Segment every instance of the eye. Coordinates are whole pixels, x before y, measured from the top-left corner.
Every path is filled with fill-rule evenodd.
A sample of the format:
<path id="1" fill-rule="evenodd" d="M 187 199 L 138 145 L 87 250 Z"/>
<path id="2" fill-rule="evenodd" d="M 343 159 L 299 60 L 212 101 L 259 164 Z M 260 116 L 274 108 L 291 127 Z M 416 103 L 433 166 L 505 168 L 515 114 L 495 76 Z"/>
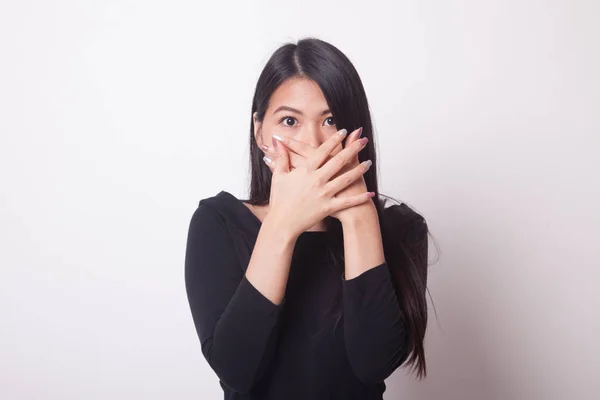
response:
<path id="1" fill-rule="evenodd" d="M 290 127 L 294 126 L 294 124 L 293 122 L 297 120 L 294 117 L 290 116 L 285 116 L 278 122 L 282 123 L 283 122 L 285 126 Z M 291 123 L 293 123 L 290 125 L 286 122 L 289 122 L 292 121 Z"/>
<path id="2" fill-rule="evenodd" d="M 328 117 L 325 121 L 325 122 L 330 121 L 330 126 L 334 126 L 336 125 L 335 120 L 333 117 Z"/>

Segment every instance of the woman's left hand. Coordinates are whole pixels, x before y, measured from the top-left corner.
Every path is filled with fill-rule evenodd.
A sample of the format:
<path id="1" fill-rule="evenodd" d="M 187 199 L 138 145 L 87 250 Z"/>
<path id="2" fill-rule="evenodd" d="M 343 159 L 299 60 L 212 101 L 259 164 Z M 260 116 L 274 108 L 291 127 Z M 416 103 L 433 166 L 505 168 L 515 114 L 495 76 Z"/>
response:
<path id="1" fill-rule="evenodd" d="M 274 138 L 287 147 L 294 156 L 290 157 L 290 166 L 295 169 L 304 162 L 316 149 L 306 143 L 299 141 L 287 136 L 279 135 L 273 135 Z M 367 190 L 366 184 L 362 175 L 351 184 L 341 191 L 337 193 L 335 197 L 342 197 L 356 195 L 363 193 Z M 332 179 L 350 170 L 359 164 L 358 154 L 352 161 L 347 163 L 338 174 L 335 175 Z M 346 139 L 345 146 L 348 146 L 359 138 L 363 128 L 359 128 L 351 133 Z M 277 159 L 274 150 L 272 146 L 262 145 L 263 152 L 276 163 Z M 344 216 L 352 212 L 353 207 L 338 211 L 329 215 L 342 221 Z M 337 154 L 332 152 L 331 156 Z"/>

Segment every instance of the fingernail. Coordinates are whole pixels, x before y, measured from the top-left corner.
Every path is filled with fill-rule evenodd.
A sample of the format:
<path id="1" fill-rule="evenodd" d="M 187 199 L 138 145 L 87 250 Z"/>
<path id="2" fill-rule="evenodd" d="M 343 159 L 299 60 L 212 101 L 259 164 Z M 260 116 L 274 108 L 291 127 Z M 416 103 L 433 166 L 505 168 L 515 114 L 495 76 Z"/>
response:
<path id="1" fill-rule="evenodd" d="M 272 135 L 272 137 L 279 141 L 283 142 L 283 138 L 280 136 L 276 134 Z"/>
<path id="2" fill-rule="evenodd" d="M 346 129 L 342 129 L 337 133 L 341 136 L 343 136 L 347 134 L 347 130 Z"/>
<path id="3" fill-rule="evenodd" d="M 365 164 L 367 168 L 367 170 L 372 166 L 372 162 L 369 158 L 369 160 L 365 161 Z"/>
<path id="4" fill-rule="evenodd" d="M 364 137 L 365 138 L 360 138 L 358 141 L 362 147 L 363 146 L 366 145 L 367 141 L 368 143 L 368 138 Z"/>
<path id="5" fill-rule="evenodd" d="M 363 127 L 360 127 L 357 135 L 357 138 L 360 138 L 361 136 L 363 131 Z"/>
<path id="6" fill-rule="evenodd" d="M 268 164 L 270 164 L 272 161 L 269 157 L 265 156 L 263 157 L 263 161 L 264 161 Z"/>
<path id="7" fill-rule="evenodd" d="M 272 138 L 273 147 L 276 149 L 277 149 L 277 140 L 273 137 Z"/>
<path id="8" fill-rule="evenodd" d="M 261 144 L 261 149 L 265 150 L 263 151 L 268 151 L 269 149 L 268 145 L 264 144 L 262 146 Z"/>

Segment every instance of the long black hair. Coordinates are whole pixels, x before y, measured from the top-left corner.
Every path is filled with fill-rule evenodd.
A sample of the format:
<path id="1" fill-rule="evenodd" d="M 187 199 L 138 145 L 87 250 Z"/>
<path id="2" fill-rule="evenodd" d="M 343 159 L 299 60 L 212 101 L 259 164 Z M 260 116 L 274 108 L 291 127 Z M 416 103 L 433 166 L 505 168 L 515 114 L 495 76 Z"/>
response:
<path id="1" fill-rule="evenodd" d="M 398 204 L 385 208 L 386 201 L 393 198 L 378 193 L 377 162 L 371 117 L 365 91 L 358 73 L 348 58 L 334 46 L 317 38 L 305 38 L 295 43 L 284 44 L 275 51 L 266 64 L 258 80 L 252 104 L 252 115 L 256 112 L 256 121 L 263 122 L 272 93 L 287 79 L 298 77 L 308 78 L 317 83 L 323 93 L 338 129 L 346 128 L 350 132 L 363 126 L 362 136 L 370 139 L 359 155 L 359 161 L 372 160 L 372 167 L 363 175 L 368 190 L 377 193 L 373 199 L 379 216 L 385 255 L 399 303 L 407 324 L 410 354 L 407 362 L 417 373 L 418 378 L 426 377 L 426 363 L 423 343 L 427 324 L 427 305 L 426 301 L 428 230 L 424 218 L 406 205 L 395 200 Z M 249 204 L 258 205 L 269 204 L 272 172 L 262 159 L 263 155 L 255 140 L 254 131 L 254 121 L 251 115 L 250 130 L 250 170 L 251 176 Z M 332 242 L 332 258 L 337 265 L 343 265 L 343 240 L 341 223 L 333 217 L 327 217 L 325 223 Z M 340 291 L 332 308 L 341 318 Z"/>

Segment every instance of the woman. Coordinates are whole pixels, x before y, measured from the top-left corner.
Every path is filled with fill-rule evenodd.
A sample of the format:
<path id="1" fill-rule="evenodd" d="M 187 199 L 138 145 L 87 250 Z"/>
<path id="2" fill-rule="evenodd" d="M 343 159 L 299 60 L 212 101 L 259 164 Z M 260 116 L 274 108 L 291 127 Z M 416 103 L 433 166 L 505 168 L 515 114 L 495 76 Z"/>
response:
<path id="1" fill-rule="evenodd" d="M 226 399 L 382 399 L 386 378 L 405 361 L 422 377 L 426 375 L 423 341 L 426 327 L 427 226 L 423 218 L 404 204 L 387 207 L 379 200 L 372 126 L 365 92 L 356 70 L 346 56 L 329 43 L 311 38 L 280 47 L 270 58 L 259 78 L 253 100 L 250 136 L 251 182 L 250 199 L 242 201 L 225 191 L 200 201 L 189 226 L 185 265 L 186 288 L 195 325 L 206 360 L 218 376 Z"/>

